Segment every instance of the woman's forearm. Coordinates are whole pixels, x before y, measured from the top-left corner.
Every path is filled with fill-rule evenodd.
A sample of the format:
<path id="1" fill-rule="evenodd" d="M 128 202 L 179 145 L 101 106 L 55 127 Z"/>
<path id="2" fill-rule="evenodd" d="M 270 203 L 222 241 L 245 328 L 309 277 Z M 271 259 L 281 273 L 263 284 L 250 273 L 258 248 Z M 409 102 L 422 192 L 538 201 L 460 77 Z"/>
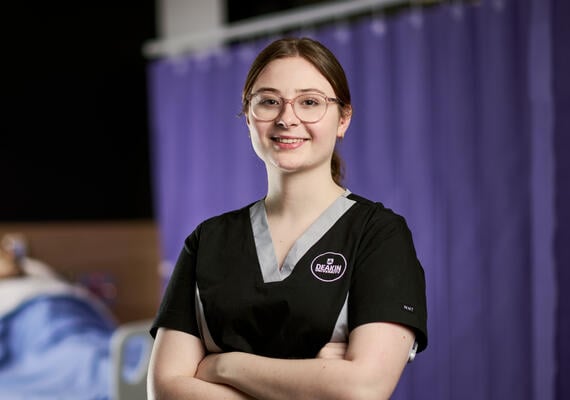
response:
<path id="1" fill-rule="evenodd" d="M 257 399 L 272 400 L 308 399 L 345 400 L 388 399 L 392 394 L 405 367 L 414 338 L 413 332 L 404 327 L 387 323 L 371 323 L 355 328 L 351 333 L 346 353 L 342 355 L 343 349 L 327 345 L 319 354 L 318 358 L 298 360 L 269 358 L 246 353 L 236 352 L 209 355 L 202 359 L 196 372 L 196 377 L 210 382 L 228 385 Z"/>
<path id="2" fill-rule="evenodd" d="M 180 399 L 189 400 L 193 399 L 206 400 L 212 399 L 243 400 L 252 400 L 253 398 L 232 387 L 222 384 L 204 381 L 195 377 L 199 363 L 206 356 L 200 338 L 178 331 L 160 328 L 157 333 L 150 360 L 147 378 L 147 391 L 149 400 L 175 400 Z"/>
<path id="3" fill-rule="evenodd" d="M 155 383 L 149 387 L 148 399 L 153 400 L 176 400 L 180 399 L 189 400 L 195 399 L 204 400 L 217 400 L 221 399 L 228 400 L 255 400 L 254 398 L 240 391 L 233 387 L 227 385 L 208 382 L 199 379 L 179 376 L 160 383 Z"/>
<path id="4" fill-rule="evenodd" d="M 387 396 L 377 397 L 382 388 L 377 376 L 366 372 L 366 368 L 361 368 L 352 361 L 332 359 L 315 359 L 295 360 L 275 359 L 257 356 L 245 353 L 234 352 L 216 355 L 217 360 L 209 359 L 213 362 L 208 368 L 209 372 L 203 372 L 200 368 L 197 377 L 222 384 L 229 385 L 258 399 L 273 400 L 309 399 L 313 400 L 324 399 L 329 400 L 340 399 L 371 399 L 388 398 L 391 392 L 387 392 Z"/>

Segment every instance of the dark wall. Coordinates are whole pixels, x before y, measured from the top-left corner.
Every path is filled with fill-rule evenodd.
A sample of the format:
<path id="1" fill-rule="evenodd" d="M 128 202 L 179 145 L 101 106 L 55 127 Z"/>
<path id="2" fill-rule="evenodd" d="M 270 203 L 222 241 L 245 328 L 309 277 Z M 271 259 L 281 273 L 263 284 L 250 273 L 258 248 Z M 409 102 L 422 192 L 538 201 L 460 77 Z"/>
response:
<path id="1" fill-rule="evenodd" d="M 154 1 L 144 0 L 131 7 L 112 1 L 66 3 L 60 6 L 52 2 L 34 7 L 14 4 L 4 18 L 12 32 L 4 46 L 2 91 L 3 116 L 0 194 L 0 221 L 82 220 L 99 219 L 131 219 L 152 217 L 152 208 L 149 164 L 145 59 L 141 52 L 142 43 L 156 36 Z"/>
<path id="2" fill-rule="evenodd" d="M 247 0 L 226 0 L 226 22 L 231 23 L 253 17 L 281 11 L 285 11 L 294 8 L 330 2 L 332 0 L 275 0 L 269 1 Z"/>
<path id="3" fill-rule="evenodd" d="M 143 43 L 156 37 L 155 0 L 141 0 L 129 3 L 103 0 L 96 2 L 53 2 L 30 5 L 20 2 L 11 2 L 10 9 L 3 14 L 8 41 L 3 43 L 3 68 L 1 98 L 3 104 L 0 166 L 2 173 L 0 196 L 0 221 L 97 220 L 153 218 L 152 192 L 149 153 L 149 132 L 147 110 L 146 61 L 141 52 Z M 228 0 L 226 21 L 230 23 L 243 19 L 325 1 L 321 0 L 259 2 Z"/>

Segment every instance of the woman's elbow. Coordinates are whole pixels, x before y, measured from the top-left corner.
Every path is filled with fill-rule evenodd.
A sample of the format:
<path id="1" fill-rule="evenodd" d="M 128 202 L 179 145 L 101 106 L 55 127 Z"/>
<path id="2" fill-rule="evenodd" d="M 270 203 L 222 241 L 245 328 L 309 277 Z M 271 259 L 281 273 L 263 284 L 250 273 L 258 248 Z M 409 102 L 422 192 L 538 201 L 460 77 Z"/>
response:
<path id="1" fill-rule="evenodd" d="M 392 379 L 387 377 L 383 378 L 382 377 L 370 378 L 360 377 L 360 379 L 356 378 L 354 382 L 346 382 L 339 390 L 337 398 L 340 400 L 386 400 L 390 399 L 397 385 L 398 379 Z"/>
<path id="2" fill-rule="evenodd" d="M 177 392 L 187 385 L 183 382 L 188 378 L 168 376 L 168 377 L 151 374 L 149 374 L 147 378 L 147 400 L 168 400 L 180 398 Z"/>
<path id="3" fill-rule="evenodd" d="M 164 383 L 160 381 L 157 376 L 153 374 L 149 374 L 147 377 L 147 385 L 146 383 L 147 391 L 147 400 L 162 400 L 169 399 L 165 392 L 165 387 Z"/>
<path id="4" fill-rule="evenodd" d="M 388 389 L 384 387 L 376 387 L 378 386 L 371 387 L 367 386 L 353 387 L 348 386 L 345 388 L 343 388 L 341 394 L 338 398 L 340 400 L 389 400 L 393 392 L 393 390 Z"/>

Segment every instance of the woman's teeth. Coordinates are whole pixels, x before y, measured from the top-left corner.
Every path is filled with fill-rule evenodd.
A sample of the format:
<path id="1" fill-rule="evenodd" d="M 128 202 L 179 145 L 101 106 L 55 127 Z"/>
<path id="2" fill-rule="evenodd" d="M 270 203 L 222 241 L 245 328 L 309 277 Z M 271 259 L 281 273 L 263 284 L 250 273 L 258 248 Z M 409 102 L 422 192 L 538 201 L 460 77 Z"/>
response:
<path id="1" fill-rule="evenodd" d="M 273 140 L 280 143 L 289 144 L 298 143 L 304 141 L 304 139 L 296 138 L 273 138 Z"/>

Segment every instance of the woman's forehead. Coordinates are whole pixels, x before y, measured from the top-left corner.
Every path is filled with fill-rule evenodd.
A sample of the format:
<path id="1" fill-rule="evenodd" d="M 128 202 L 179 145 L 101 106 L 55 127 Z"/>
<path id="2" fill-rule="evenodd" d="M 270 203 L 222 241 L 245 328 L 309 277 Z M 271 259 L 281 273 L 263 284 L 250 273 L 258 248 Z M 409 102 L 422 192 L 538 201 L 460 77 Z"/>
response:
<path id="1" fill-rule="evenodd" d="M 261 88 L 270 89 L 281 92 L 292 92 L 296 93 L 306 91 L 313 89 L 328 94 L 332 94 L 333 89 L 328 81 L 313 64 L 301 57 L 289 57 L 274 60 L 267 64 L 257 78 L 251 91 L 256 92 Z"/>

